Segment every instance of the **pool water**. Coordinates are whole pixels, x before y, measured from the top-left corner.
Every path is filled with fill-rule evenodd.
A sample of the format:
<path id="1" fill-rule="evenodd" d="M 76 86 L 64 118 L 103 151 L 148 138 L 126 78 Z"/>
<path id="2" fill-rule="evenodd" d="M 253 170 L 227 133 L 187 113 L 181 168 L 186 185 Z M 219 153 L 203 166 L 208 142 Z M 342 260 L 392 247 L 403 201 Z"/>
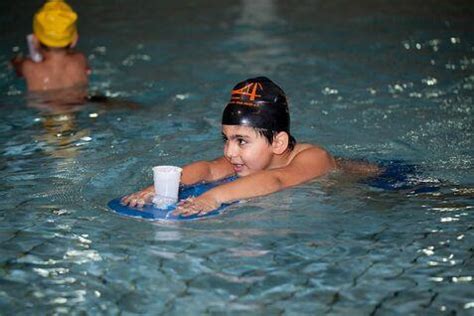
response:
<path id="1" fill-rule="evenodd" d="M 0 308 L 4 314 L 218 314 L 445 315 L 470 315 L 474 314 L 473 207 L 473 167 L 474 11 L 471 1 L 432 1 L 395 3 L 387 1 L 153 1 L 70 1 L 79 14 L 80 50 L 86 54 L 93 69 L 90 92 L 108 96 L 111 102 L 56 107 L 24 93 L 25 85 L 7 65 L 15 50 L 26 50 L 25 35 L 31 31 L 31 16 L 42 1 L 1 2 L 0 103 Z M 437 190 L 385 189 L 342 175 L 334 175 L 275 194 L 229 206 L 224 214 L 204 220 L 181 223 L 153 222 L 123 217 L 107 209 L 107 201 L 151 184 L 151 166 L 163 164 L 181 165 L 197 160 L 221 156 L 220 115 L 234 84 L 250 76 L 266 75 L 282 86 L 289 96 L 293 133 L 299 141 L 320 144 L 337 156 L 379 162 L 396 160 L 417 169 L 410 179 L 419 187 L 432 186 Z"/>

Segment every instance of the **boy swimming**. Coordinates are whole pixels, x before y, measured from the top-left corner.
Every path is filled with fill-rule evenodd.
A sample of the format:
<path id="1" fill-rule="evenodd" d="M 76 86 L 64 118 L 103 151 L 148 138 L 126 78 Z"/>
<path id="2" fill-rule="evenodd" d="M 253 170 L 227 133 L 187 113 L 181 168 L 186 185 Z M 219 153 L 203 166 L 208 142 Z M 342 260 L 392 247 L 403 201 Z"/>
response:
<path id="1" fill-rule="evenodd" d="M 18 76 L 24 76 L 29 91 L 40 91 L 87 86 L 90 72 L 86 57 L 81 53 L 73 50 L 78 40 L 78 34 L 76 25 L 77 15 L 68 4 L 61 0 L 50 0 L 44 4 L 42 8 L 36 13 L 33 19 L 33 29 L 32 46 L 36 47 L 42 57 L 42 61 L 37 60 L 36 62 L 31 58 L 25 58 L 18 55 L 11 60 L 11 63 L 15 69 Z"/>
<path id="2" fill-rule="evenodd" d="M 176 215 L 189 216 L 194 214 L 203 215 L 217 208 L 224 203 L 261 196 L 303 183 L 324 175 L 336 168 L 336 161 L 327 151 L 320 147 L 309 144 L 298 144 L 290 132 L 290 118 L 286 96 L 282 89 L 266 77 L 249 78 L 233 87 L 230 101 L 225 108 L 222 117 L 222 134 L 224 141 L 224 155 L 212 161 L 197 161 L 183 167 L 181 183 L 187 185 L 202 182 L 211 182 L 234 175 L 238 177 L 235 181 L 229 182 L 216 187 L 199 196 L 180 202 L 174 213 Z M 134 207 L 140 207 L 150 202 L 155 194 L 153 185 L 135 193 L 124 197 L 121 203 Z"/>

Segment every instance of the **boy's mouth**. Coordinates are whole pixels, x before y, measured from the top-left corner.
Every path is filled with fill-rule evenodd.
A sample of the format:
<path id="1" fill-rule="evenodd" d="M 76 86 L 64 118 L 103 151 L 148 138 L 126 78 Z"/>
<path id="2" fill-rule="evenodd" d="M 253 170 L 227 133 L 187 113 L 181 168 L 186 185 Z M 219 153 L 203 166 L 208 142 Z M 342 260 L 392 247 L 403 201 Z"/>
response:
<path id="1" fill-rule="evenodd" d="M 244 165 L 242 164 L 236 164 L 234 163 L 232 164 L 235 172 L 238 173 L 242 171 L 244 167 Z"/>

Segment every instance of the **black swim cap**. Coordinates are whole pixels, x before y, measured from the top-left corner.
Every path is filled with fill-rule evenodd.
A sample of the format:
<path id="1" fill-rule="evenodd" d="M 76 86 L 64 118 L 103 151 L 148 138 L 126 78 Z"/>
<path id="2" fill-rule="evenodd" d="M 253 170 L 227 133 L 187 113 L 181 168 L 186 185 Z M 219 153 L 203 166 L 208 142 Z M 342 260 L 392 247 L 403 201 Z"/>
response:
<path id="1" fill-rule="evenodd" d="M 290 134 L 290 119 L 287 101 L 284 91 L 276 84 L 266 77 L 251 78 L 237 84 L 233 89 L 231 94 L 231 98 L 223 113 L 222 120 L 222 125 L 241 125 L 270 130 L 276 132 L 284 131 Z"/>

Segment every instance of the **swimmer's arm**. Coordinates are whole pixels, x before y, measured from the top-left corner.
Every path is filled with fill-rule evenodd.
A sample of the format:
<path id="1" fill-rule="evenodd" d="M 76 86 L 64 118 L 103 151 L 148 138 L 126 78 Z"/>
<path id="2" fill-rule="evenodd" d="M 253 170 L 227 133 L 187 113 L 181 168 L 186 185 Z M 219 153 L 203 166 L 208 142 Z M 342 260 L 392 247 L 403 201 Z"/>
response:
<path id="1" fill-rule="evenodd" d="M 269 194 L 294 186 L 301 184 L 323 175 L 335 167 L 335 163 L 332 157 L 326 151 L 313 147 L 305 150 L 298 154 L 289 165 L 281 168 L 270 170 L 266 170 L 238 179 L 237 180 L 218 187 L 213 190 L 209 191 L 216 199 L 219 205 L 226 202 L 231 202 L 237 200 L 252 198 Z"/>
<path id="2" fill-rule="evenodd" d="M 210 182 L 222 179 L 231 175 L 234 173 L 232 166 L 225 157 L 221 157 L 211 161 L 198 161 L 184 166 L 181 179 L 181 183 L 185 185 L 193 184 L 201 182 Z"/>
<path id="3" fill-rule="evenodd" d="M 308 181 L 323 175 L 335 168 L 335 161 L 327 152 L 318 148 L 313 147 L 300 152 L 289 165 L 281 168 L 270 170 L 266 170 L 255 173 L 217 187 L 188 202 L 183 202 L 181 206 L 175 211 L 175 214 L 189 215 L 196 214 L 204 214 L 214 209 L 218 208 L 221 204 L 246 199 L 267 195 Z"/>
<path id="4" fill-rule="evenodd" d="M 203 182 L 209 182 L 218 180 L 224 178 L 233 174 L 233 169 L 231 164 L 223 156 L 212 161 L 198 161 L 184 166 L 181 178 L 181 184 L 188 185 Z M 141 207 L 145 204 L 151 202 L 155 194 L 154 185 L 151 185 L 140 191 L 126 196 L 122 199 L 122 203 L 131 207 L 135 207 L 136 206 Z"/>

